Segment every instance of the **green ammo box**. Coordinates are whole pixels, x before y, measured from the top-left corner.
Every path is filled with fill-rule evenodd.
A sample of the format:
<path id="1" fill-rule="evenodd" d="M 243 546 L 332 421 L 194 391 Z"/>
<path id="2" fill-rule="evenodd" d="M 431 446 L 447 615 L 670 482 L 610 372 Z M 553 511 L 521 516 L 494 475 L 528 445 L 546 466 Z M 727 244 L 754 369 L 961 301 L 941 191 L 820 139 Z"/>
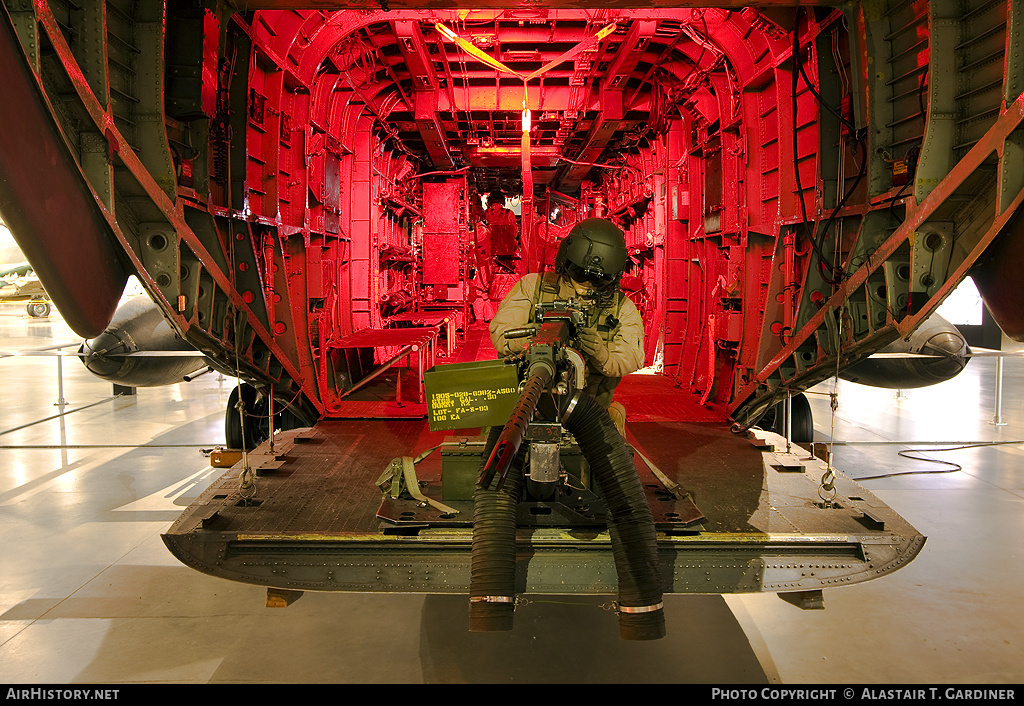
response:
<path id="1" fill-rule="evenodd" d="M 473 500 L 476 484 L 479 479 L 485 440 L 481 435 L 473 437 L 447 437 L 441 448 L 442 472 L 442 500 L 446 502 Z"/>
<path id="2" fill-rule="evenodd" d="M 519 379 L 517 365 L 499 360 L 438 365 L 431 368 L 424 373 L 424 385 L 427 399 L 429 427 L 432 431 L 494 426 L 504 426 L 517 404 Z"/>

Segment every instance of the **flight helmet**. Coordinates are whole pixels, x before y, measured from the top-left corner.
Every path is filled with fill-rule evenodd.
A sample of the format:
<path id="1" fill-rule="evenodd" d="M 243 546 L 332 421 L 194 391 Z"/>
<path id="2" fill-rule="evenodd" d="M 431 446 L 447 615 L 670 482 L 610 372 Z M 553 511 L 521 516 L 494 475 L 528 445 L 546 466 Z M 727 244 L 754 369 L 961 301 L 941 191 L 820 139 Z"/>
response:
<path id="1" fill-rule="evenodd" d="M 604 290 L 618 282 L 625 268 L 628 258 L 623 231 L 606 218 L 590 218 L 579 222 L 561 242 L 555 260 L 555 271 L 579 282 L 588 282 L 599 290 Z"/>

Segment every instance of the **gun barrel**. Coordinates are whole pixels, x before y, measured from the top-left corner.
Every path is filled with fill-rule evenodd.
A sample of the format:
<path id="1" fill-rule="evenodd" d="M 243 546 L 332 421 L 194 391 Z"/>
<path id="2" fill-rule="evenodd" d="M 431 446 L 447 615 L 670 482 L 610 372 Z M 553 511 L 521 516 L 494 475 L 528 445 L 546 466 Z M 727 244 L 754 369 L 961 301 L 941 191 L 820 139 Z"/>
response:
<path id="1" fill-rule="evenodd" d="M 550 383 L 554 375 L 554 370 L 550 364 L 540 362 L 531 366 L 527 380 L 523 387 L 516 405 L 481 472 L 480 487 L 488 488 L 496 474 L 499 478 L 496 490 L 501 488 L 512 462 L 519 450 L 525 431 L 531 420 L 541 395 Z"/>
<path id="2" fill-rule="evenodd" d="M 528 337 L 534 336 L 538 330 L 538 326 L 527 326 L 508 330 L 504 334 L 504 339 L 510 339 Z"/>

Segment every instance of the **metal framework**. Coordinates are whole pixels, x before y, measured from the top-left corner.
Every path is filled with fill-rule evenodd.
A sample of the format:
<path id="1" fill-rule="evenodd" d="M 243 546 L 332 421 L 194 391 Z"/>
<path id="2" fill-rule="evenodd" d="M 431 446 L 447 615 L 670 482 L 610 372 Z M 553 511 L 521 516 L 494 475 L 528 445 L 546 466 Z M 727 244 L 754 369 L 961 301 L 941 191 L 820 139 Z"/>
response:
<path id="1" fill-rule="evenodd" d="M 898 2 L 804 9 L 781 3 L 754 8 L 520 9 L 417 10 L 393 2 L 389 10 L 300 10 L 302 3 L 237 3 L 204 10 L 164 9 L 162 2 L 48 2 L 6 3 L 26 69 L 6 79 L 34 84 L 75 160 L 64 171 L 85 180 L 77 220 L 96 224 L 79 234 L 116 261 L 83 280 L 67 262 L 54 300 L 85 333 L 101 325 L 106 311 L 86 312 L 84 290 L 114 292 L 127 271 L 138 273 L 187 339 L 219 363 L 290 399 L 301 396 L 310 417 L 330 414 L 349 374 L 330 341 L 387 323 L 380 302 L 394 296 L 465 308 L 473 254 L 469 236 L 473 193 L 535 185 L 522 199 L 539 214 L 524 226 L 523 253 L 538 267 L 553 241 L 577 218 L 604 213 L 624 225 L 633 261 L 633 294 L 646 316 L 649 361 L 725 414 L 743 420 L 787 390 L 805 389 L 916 327 L 979 260 L 1016 211 L 1022 194 L 1019 55 L 1020 9 L 1018 2 Z M 424 187 L 438 178 L 455 187 L 461 203 L 443 217 L 457 224 L 451 272 L 440 282 L 424 281 L 419 261 L 393 255 L 438 252 L 424 224 L 439 207 Z M 520 165 L 524 100 L 531 115 L 528 169 Z M 22 118 L 9 143 L 39 131 Z M 48 252 L 65 250 L 63 234 L 49 237 Z M 438 32 L 442 24 L 477 54 Z M 557 204 L 562 220 L 545 218 Z"/>

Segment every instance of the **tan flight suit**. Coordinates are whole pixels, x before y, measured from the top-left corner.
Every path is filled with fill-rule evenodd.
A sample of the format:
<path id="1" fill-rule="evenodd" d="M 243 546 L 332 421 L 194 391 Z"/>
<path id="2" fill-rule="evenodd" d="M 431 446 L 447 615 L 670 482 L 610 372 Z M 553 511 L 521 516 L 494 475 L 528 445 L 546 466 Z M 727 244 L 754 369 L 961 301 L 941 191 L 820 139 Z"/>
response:
<path id="1" fill-rule="evenodd" d="M 593 396 L 606 409 L 612 404 L 614 391 L 622 377 L 641 368 L 644 362 L 644 330 L 642 320 L 633 303 L 617 290 L 613 295 L 611 307 L 591 311 L 589 325 L 595 328 L 608 344 L 609 356 L 606 363 L 601 369 L 586 355 L 587 371 L 585 391 Z M 522 327 L 533 323 L 535 303 L 569 299 L 575 295 L 575 290 L 567 278 L 548 272 L 543 275 L 529 274 L 520 279 L 504 299 L 489 326 L 492 342 L 500 357 L 522 351 L 530 338 L 505 339 L 503 335 L 506 330 Z M 606 325 L 609 314 L 619 321 L 612 329 Z"/>

